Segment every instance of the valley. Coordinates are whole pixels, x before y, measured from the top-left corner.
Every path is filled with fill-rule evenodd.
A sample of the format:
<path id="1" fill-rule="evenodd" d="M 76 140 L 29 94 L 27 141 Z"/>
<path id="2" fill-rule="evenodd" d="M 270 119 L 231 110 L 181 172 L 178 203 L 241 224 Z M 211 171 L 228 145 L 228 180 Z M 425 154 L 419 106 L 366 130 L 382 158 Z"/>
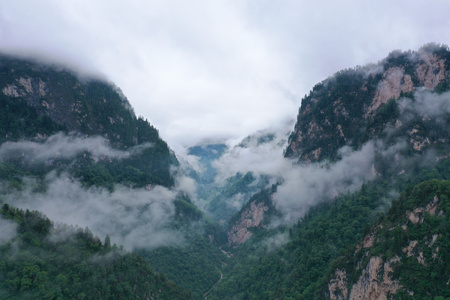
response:
<path id="1" fill-rule="evenodd" d="M 416 51 L 394 51 L 376 64 L 340 71 L 314 86 L 301 102 L 296 123 L 290 127 L 263 128 L 238 143 L 216 142 L 193 144 L 182 156 L 172 150 L 149 120 L 137 116 L 124 94 L 114 84 L 93 78 L 83 79 L 69 69 L 4 55 L 0 59 L 0 195 L 2 232 L 0 236 L 0 297 L 7 299 L 113 299 L 436 299 L 450 298 L 449 233 L 450 193 L 450 51 L 447 46 L 428 44 Z"/>

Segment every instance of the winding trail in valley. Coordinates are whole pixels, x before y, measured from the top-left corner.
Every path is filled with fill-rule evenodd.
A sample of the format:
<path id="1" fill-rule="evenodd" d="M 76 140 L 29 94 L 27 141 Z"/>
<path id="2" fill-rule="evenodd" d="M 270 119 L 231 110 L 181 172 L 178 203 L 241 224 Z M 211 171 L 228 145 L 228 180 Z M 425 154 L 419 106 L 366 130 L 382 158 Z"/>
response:
<path id="1" fill-rule="evenodd" d="M 220 274 L 220 277 L 218 281 L 206 292 L 204 294 L 204 299 L 207 299 L 208 295 L 213 288 L 221 281 L 223 277 L 223 273 L 220 271 L 219 270 Z"/>

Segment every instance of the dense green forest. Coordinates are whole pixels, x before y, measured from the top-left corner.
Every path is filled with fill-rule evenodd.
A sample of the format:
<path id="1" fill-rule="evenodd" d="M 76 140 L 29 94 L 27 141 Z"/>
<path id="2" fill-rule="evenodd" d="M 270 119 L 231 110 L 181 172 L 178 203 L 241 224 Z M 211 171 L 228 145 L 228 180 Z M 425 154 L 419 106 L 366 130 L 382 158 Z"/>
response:
<path id="1" fill-rule="evenodd" d="M 331 270 L 345 270 L 350 279 L 348 283 L 349 288 L 356 282 L 363 272 L 361 266 L 365 266 L 372 257 L 380 257 L 385 261 L 396 260 L 391 275 L 393 280 L 398 280 L 403 288 L 392 298 L 397 299 L 448 299 L 450 292 L 448 281 L 450 266 L 448 260 L 450 254 L 449 235 L 449 212 L 450 180 L 433 179 L 414 185 L 409 181 L 399 198 L 393 201 L 390 210 L 375 222 L 370 230 L 364 233 L 374 236 L 375 243 L 362 252 L 351 249 L 334 261 Z M 408 219 L 408 213 L 421 207 L 425 207 L 431 203 L 439 207 L 440 213 L 426 212 L 421 220 L 414 222 Z M 323 280 L 321 289 L 316 290 L 315 298 L 327 298 L 327 280 Z M 327 279 L 332 276 L 330 272 Z"/>
<path id="2" fill-rule="evenodd" d="M 226 255 L 219 250 L 219 245 L 226 243 L 226 238 L 225 229 L 207 216 L 195 206 L 187 196 L 183 196 L 178 198 L 175 203 L 176 207 L 176 214 L 174 220 L 171 225 L 172 228 L 182 233 L 186 240 L 184 244 L 180 246 L 166 246 L 153 249 L 139 249 L 137 252 L 148 261 L 156 271 L 163 273 L 181 287 L 191 292 L 194 299 L 202 299 L 204 294 L 221 278 L 221 270 L 226 260 Z"/>
<path id="3" fill-rule="evenodd" d="M 109 237 L 103 242 L 88 229 L 76 228 L 62 224 L 55 225 L 47 218 L 37 211 L 25 211 L 3 204 L 0 212 L 2 224 L 12 224 L 15 231 L 11 239 L 0 244 L 0 298 L 5 299 L 127 299 L 131 298 L 140 299 L 187 299 L 191 298 L 189 293 L 181 289 L 163 275 L 155 273 L 147 261 L 137 254 L 129 253 L 111 244 Z"/>
<path id="4" fill-rule="evenodd" d="M 411 200 L 405 200 L 405 195 L 422 182 L 431 179 L 450 180 L 450 160 L 447 159 L 435 167 L 425 168 L 411 178 L 397 183 L 403 192 L 401 197 L 394 201 L 395 204 L 385 216 L 383 207 L 389 206 L 389 195 L 392 185 L 389 181 L 379 180 L 366 183 L 360 191 L 339 196 L 332 202 L 322 203 L 317 206 L 294 226 L 272 232 L 272 236 L 281 235 L 289 235 L 289 242 L 279 249 L 269 249 L 263 246 L 263 241 L 271 236 L 266 232 L 258 232 L 251 241 L 238 247 L 228 262 L 224 274 L 224 278 L 211 293 L 208 299 L 230 299 L 234 297 L 241 299 L 314 299 L 320 296 L 321 286 L 325 280 L 324 274 L 328 272 L 338 258 L 348 252 L 354 253 L 355 244 L 361 241 L 372 225 L 386 218 L 391 219 L 395 218 L 396 214 L 405 214 L 407 209 L 411 209 L 412 205 Z M 395 245 L 394 240 L 388 238 L 380 251 L 387 250 Z M 446 251 L 450 251 L 447 244 L 442 244 L 444 259 Z M 438 273 L 450 275 L 448 267 L 444 273 Z M 445 194 L 449 190 L 445 190 L 442 199 L 446 199 Z M 447 228 L 442 223 L 438 228 Z M 407 268 L 398 272 L 408 272 Z M 413 274 L 417 274 L 415 270 L 409 270 Z M 411 289 L 416 290 L 412 285 Z"/>

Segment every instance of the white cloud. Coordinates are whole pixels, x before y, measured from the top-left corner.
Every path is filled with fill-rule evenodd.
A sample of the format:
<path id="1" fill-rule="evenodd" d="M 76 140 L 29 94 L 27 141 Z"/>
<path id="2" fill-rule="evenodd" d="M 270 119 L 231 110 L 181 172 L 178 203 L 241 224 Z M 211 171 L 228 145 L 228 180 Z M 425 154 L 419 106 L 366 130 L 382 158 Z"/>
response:
<path id="1" fill-rule="evenodd" d="M 450 21 L 445 14 L 450 8 L 450 3 L 443 0 L 436 1 L 431 5 L 425 1 L 391 1 L 363 2 L 355 0 L 335 1 L 212 1 L 196 0 L 188 2 L 178 0 L 160 1 L 52 1 L 3 0 L 0 6 L 0 49 L 15 53 L 39 53 L 43 56 L 65 62 L 89 73 L 102 73 L 118 85 L 129 98 L 137 113 L 149 119 L 160 131 L 162 136 L 176 151 L 183 145 L 191 145 L 207 137 L 241 138 L 257 130 L 295 117 L 301 99 L 314 85 L 340 69 L 378 61 L 394 49 L 416 49 L 426 42 L 450 43 Z"/>
<path id="2" fill-rule="evenodd" d="M 109 234 L 113 243 L 124 246 L 128 249 L 147 247 L 156 247 L 164 245 L 180 245 L 184 238 L 182 233 L 171 230 L 168 226 L 173 219 L 175 212 L 174 200 L 178 191 L 168 189 L 161 186 L 155 186 L 151 190 L 141 189 L 132 189 L 118 185 L 112 193 L 105 189 L 93 187 L 86 189 L 78 182 L 65 175 L 57 176 L 50 174 L 46 179 L 50 182 L 45 193 L 33 193 L 31 184 L 24 189 L 4 196 L 4 201 L 18 208 L 42 211 L 47 217 L 53 221 L 81 227 L 87 227 L 96 235 L 102 238 Z"/>
<path id="3" fill-rule="evenodd" d="M 23 157 L 30 161 L 45 161 L 52 159 L 60 158 L 65 159 L 72 158 L 78 154 L 86 151 L 91 153 L 92 156 L 97 158 L 104 156 L 121 159 L 126 158 L 143 150 L 153 146 L 149 143 L 143 144 L 132 148 L 127 151 L 123 151 L 112 149 L 106 139 L 100 136 L 88 137 L 84 137 L 73 135 L 66 135 L 62 133 L 58 133 L 48 137 L 43 143 L 28 141 L 10 142 L 6 142 L 0 145 L 0 161 L 18 155 Z"/>

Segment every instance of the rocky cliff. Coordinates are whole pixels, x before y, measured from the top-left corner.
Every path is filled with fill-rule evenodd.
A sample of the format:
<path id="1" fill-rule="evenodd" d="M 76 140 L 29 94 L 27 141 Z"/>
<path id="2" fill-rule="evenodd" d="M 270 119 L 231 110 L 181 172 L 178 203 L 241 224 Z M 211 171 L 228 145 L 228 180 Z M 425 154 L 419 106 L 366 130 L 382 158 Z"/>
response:
<path id="1" fill-rule="evenodd" d="M 266 190 L 262 190 L 261 192 L 257 193 L 253 196 L 251 198 L 237 214 L 233 216 L 229 223 L 228 236 L 228 246 L 234 248 L 235 248 L 244 243 L 252 236 L 254 232 L 265 228 L 270 217 L 269 211 L 273 212 L 274 207 L 272 203 L 271 195 L 274 191 Z"/>
<path id="2" fill-rule="evenodd" d="M 428 45 L 415 52 L 392 52 L 387 58 L 375 65 L 346 70 L 339 72 L 315 86 L 308 96 L 303 99 L 294 130 L 290 135 L 289 142 L 285 155 L 303 162 L 313 162 L 326 159 L 335 160 L 338 154 L 337 150 L 346 145 L 358 150 L 364 142 L 385 135 L 386 124 L 391 123 L 400 126 L 401 122 L 396 122 L 400 116 L 396 111 L 398 104 L 398 100 L 404 97 L 415 98 L 415 93 L 426 90 L 439 92 L 447 89 L 450 77 L 450 53 L 447 47 L 434 45 Z M 426 145 L 436 143 L 437 139 L 433 140 L 420 128 L 420 123 L 416 122 L 403 130 L 411 135 L 410 145 L 417 151 L 422 151 Z"/>
<path id="3" fill-rule="evenodd" d="M 353 253 L 349 253 L 346 257 L 342 257 L 337 266 L 331 273 L 326 289 L 327 299 L 392 299 L 396 297 L 405 298 L 414 296 L 421 299 L 425 297 L 448 296 L 450 292 L 449 283 L 450 277 L 447 256 L 450 249 L 448 243 L 448 201 L 450 181 L 429 181 L 419 185 L 395 202 L 390 211 L 382 221 L 371 229 L 357 246 Z"/>

